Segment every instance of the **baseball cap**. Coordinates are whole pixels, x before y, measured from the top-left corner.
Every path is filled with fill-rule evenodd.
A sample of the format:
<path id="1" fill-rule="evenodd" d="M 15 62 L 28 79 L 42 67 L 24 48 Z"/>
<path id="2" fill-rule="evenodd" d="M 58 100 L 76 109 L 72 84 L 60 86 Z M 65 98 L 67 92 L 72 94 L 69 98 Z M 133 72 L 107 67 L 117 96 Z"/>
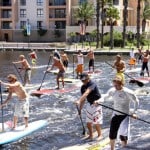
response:
<path id="1" fill-rule="evenodd" d="M 122 84 L 123 84 L 122 78 L 119 76 L 115 76 L 115 79 L 114 77 L 113 82 L 118 82 Z"/>
<path id="2" fill-rule="evenodd" d="M 89 79 L 89 77 L 88 73 L 82 73 L 80 76 L 80 80 L 84 80 Z"/>

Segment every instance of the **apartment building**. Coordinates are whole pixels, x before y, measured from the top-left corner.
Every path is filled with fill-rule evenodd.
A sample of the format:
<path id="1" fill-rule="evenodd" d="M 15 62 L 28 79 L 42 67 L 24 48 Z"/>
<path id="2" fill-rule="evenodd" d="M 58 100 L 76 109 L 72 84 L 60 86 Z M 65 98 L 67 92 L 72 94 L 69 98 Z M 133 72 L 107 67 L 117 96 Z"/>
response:
<path id="1" fill-rule="evenodd" d="M 0 41 L 5 41 L 28 42 L 29 40 L 32 42 L 44 41 L 42 42 L 65 41 L 68 37 L 69 32 L 79 32 L 80 29 L 79 24 L 79 20 L 74 17 L 74 13 L 81 3 L 87 1 L 90 3 L 92 3 L 96 11 L 96 0 L 1 0 L 0 3 Z M 128 23 L 127 31 L 131 31 L 136 33 L 136 26 L 137 0 L 128 0 L 128 18 L 127 25 Z M 120 20 L 117 21 L 114 29 L 122 32 L 123 18 L 123 0 L 112 0 L 115 7 L 119 10 L 120 14 Z M 87 31 L 90 32 L 96 29 L 96 15 L 88 21 Z M 28 36 L 24 36 L 23 29 L 28 28 L 30 24 L 30 33 Z M 39 29 L 43 29 L 47 31 L 42 37 L 38 33 Z M 106 20 L 105 25 L 104 32 L 109 32 L 109 27 Z M 150 28 L 150 24 L 147 20 L 147 32 Z M 145 8 L 144 7 L 143 3 L 141 3 L 141 9 Z M 100 20 L 100 26 L 101 24 L 101 18 Z"/>

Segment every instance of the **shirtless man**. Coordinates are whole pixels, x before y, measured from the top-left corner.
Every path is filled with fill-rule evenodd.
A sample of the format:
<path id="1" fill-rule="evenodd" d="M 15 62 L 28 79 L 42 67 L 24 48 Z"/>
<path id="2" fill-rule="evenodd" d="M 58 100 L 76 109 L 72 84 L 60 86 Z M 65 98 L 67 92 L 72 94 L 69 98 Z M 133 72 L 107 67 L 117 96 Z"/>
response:
<path id="1" fill-rule="evenodd" d="M 125 79 L 124 75 L 125 67 L 126 69 L 125 63 L 122 59 L 120 55 L 118 55 L 117 54 L 116 59 L 114 63 L 113 68 L 115 68 L 117 72 L 116 75 L 116 76 L 120 76 L 122 79 L 123 84 L 125 84 Z"/>
<path id="2" fill-rule="evenodd" d="M 0 108 L 1 108 L 7 105 L 7 103 L 11 100 L 13 92 L 16 96 L 17 96 L 18 100 L 15 105 L 14 112 L 13 125 L 13 129 L 15 129 L 18 121 L 18 117 L 24 117 L 25 124 L 25 128 L 29 127 L 28 126 L 29 109 L 29 106 L 28 95 L 25 90 L 24 88 L 19 81 L 18 81 L 16 76 L 12 74 L 7 75 L 8 83 L 4 83 L 4 82 L 0 80 L 0 83 L 3 85 L 8 87 L 8 92 L 9 92 L 7 97 L 5 101 L 4 101 L 1 106 L 0 104 Z"/>
<path id="3" fill-rule="evenodd" d="M 87 55 L 86 55 L 89 59 L 89 72 L 93 71 L 94 73 L 94 59 L 95 61 L 94 51 L 90 49 Z"/>
<path id="4" fill-rule="evenodd" d="M 27 83 L 30 84 L 31 74 L 31 68 L 27 60 L 27 58 L 26 60 L 24 55 L 20 55 L 19 57 L 19 61 L 15 62 L 12 63 L 15 64 L 21 64 L 22 65 L 21 69 L 25 71 L 24 76 L 24 82 L 23 86 L 25 86 Z"/>
<path id="5" fill-rule="evenodd" d="M 53 63 L 51 67 L 52 68 L 47 69 L 47 73 L 48 72 L 54 68 L 55 67 L 57 67 L 59 70 L 59 72 L 58 72 L 56 80 L 57 80 L 57 88 L 55 89 L 57 89 L 61 88 L 59 86 L 59 79 L 63 80 L 62 81 L 62 85 L 64 89 L 64 80 L 65 68 L 60 58 L 59 60 L 58 58 L 54 56 L 53 59 Z"/>
<path id="6" fill-rule="evenodd" d="M 67 55 L 64 51 L 63 49 L 61 52 L 61 59 L 65 68 L 67 69 L 68 65 L 69 59 Z"/>

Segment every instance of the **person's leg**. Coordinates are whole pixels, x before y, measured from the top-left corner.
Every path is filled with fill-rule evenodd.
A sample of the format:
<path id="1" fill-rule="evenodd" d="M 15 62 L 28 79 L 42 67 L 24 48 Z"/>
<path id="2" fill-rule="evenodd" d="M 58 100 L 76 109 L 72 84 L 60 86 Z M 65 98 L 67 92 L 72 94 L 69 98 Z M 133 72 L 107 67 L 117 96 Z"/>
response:
<path id="1" fill-rule="evenodd" d="M 26 129 L 28 126 L 28 117 L 24 117 L 25 127 Z"/>
<path id="2" fill-rule="evenodd" d="M 56 79 L 57 83 L 57 89 L 59 89 L 59 77 L 58 75 Z"/>
<path id="3" fill-rule="evenodd" d="M 18 121 L 18 117 L 16 116 L 14 116 L 13 119 L 13 129 L 15 129 Z"/>
<path id="4" fill-rule="evenodd" d="M 97 132 L 99 140 L 100 139 L 102 138 L 101 128 L 101 125 L 99 124 L 95 124 L 95 128 Z"/>
<path id="5" fill-rule="evenodd" d="M 110 142 L 111 150 L 115 150 L 115 139 L 110 139 Z"/>
<path id="6" fill-rule="evenodd" d="M 87 122 L 87 126 L 89 133 L 89 137 L 87 138 L 92 139 L 93 139 L 93 130 L 92 123 L 91 122 Z"/>

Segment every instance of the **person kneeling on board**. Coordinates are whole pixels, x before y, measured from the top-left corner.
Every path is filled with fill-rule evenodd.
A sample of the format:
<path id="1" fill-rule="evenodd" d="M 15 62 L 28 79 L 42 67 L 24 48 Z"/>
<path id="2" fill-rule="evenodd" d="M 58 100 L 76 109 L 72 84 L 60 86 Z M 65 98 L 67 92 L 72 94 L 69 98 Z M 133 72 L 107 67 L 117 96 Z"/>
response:
<path id="1" fill-rule="evenodd" d="M 25 128 L 29 127 L 28 126 L 29 109 L 29 106 L 28 95 L 21 83 L 20 83 L 17 78 L 14 74 L 10 74 L 7 76 L 8 82 L 9 83 L 4 83 L 4 82 L 0 80 L 0 83 L 3 85 L 8 87 L 8 92 L 9 92 L 7 97 L 5 101 L 4 101 L 1 106 L 0 104 L 0 108 L 1 108 L 7 105 L 7 103 L 11 100 L 13 92 L 14 93 L 15 93 L 18 99 L 15 104 L 14 111 L 13 125 L 13 129 L 15 129 L 17 125 L 18 117 L 22 117 L 23 115 L 25 123 Z"/>
<path id="2" fill-rule="evenodd" d="M 49 72 L 55 67 L 57 67 L 59 70 L 57 74 L 56 80 L 57 82 L 57 88 L 55 89 L 59 89 L 60 88 L 59 83 L 60 82 L 59 79 L 61 79 L 63 88 L 64 88 L 64 82 L 65 68 L 61 60 L 62 59 L 60 59 L 54 55 L 53 59 L 53 63 L 51 67 L 52 68 L 47 69 L 47 72 Z"/>

